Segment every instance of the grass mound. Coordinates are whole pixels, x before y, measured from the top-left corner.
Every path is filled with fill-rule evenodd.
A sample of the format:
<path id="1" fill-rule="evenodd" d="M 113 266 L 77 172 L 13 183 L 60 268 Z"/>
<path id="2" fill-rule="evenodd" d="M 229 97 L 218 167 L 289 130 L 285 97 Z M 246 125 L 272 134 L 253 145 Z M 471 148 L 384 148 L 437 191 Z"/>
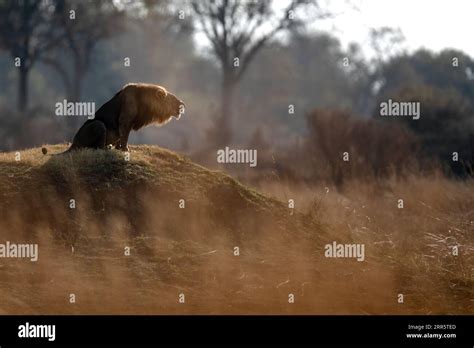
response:
<path id="1" fill-rule="evenodd" d="M 38 263 L 6 262 L 2 272 L 11 276 L 16 272 L 32 274 L 24 280 L 28 288 L 39 287 L 43 289 L 34 296 L 18 287 L 13 297 L 20 297 L 22 305 L 15 299 L 5 305 L 4 312 L 101 312 L 156 312 L 164 303 L 149 301 L 128 309 L 108 303 L 102 296 L 92 298 L 75 306 L 67 306 L 66 302 L 57 302 L 58 296 L 66 299 L 67 292 L 58 294 L 45 285 L 52 281 L 61 289 L 71 284 L 81 290 L 125 292 L 123 287 L 111 288 L 111 281 L 133 282 L 129 296 L 137 291 L 157 291 L 156 287 L 175 292 L 179 288 L 199 286 L 212 292 L 217 284 L 199 279 L 216 268 L 235 270 L 239 259 L 236 250 L 260 260 L 266 252 L 272 252 L 296 238 L 295 244 L 305 245 L 307 241 L 315 241 L 323 229 L 308 216 L 291 210 L 283 203 L 263 195 L 241 184 L 223 172 L 209 170 L 178 154 L 152 146 L 133 146 L 130 155 L 114 150 L 83 150 L 58 156 L 43 155 L 39 148 L 22 151 L 18 159 L 18 153 L 5 153 L 0 155 L 0 202 L 3 239 L 18 242 L 39 243 L 40 255 Z M 61 153 L 65 146 L 48 146 L 50 153 Z M 175 312 L 176 300 L 167 302 L 167 311 Z M 222 260 L 226 262 L 206 266 L 208 260 Z M 3 291 L 11 287 L 11 282 L 3 283 Z M 203 302 L 198 308 L 207 308 Z"/>
<path id="2" fill-rule="evenodd" d="M 115 150 L 84 150 L 58 156 L 43 155 L 40 148 L 0 154 L 0 243 L 37 243 L 39 250 L 38 260 L 0 258 L 0 314 L 94 313 L 113 314 L 227 313 L 316 314 L 354 313 L 469 313 L 472 309 L 472 276 L 469 271 L 472 264 L 472 197 L 466 195 L 473 183 L 454 183 L 444 178 L 435 180 L 415 178 L 407 182 L 386 183 L 387 188 L 381 189 L 372 184 L 354 184 L 346 193 L 320 192 L 324 188 L 306 187 L 285 194 L 283 185 L 264 190 L 281 199 L 273 198 L 242 184 L 223 172 L 209 170 L 176 153 L 153 146 L 132 146 L 130 156 Z M 366 252 L 365 260 L 325 258 L 324 247 L 334 241 L 341 243 L 364 243 Z M 396 197 L 405 197 L 406 210 L 396 209 Z M 66 146 L 48 145 L 49 153 L 61 153 Z M 460 246 L 461 253 L 458 258 L 450 254 L 452 245 Z M 288 198 L 295 198 L 297 209 L 289 209 Z M 405 304 L 397 303 L 399 293 L 405 294 Z M 69 301 L 73 293 L 76 302 Z"/>

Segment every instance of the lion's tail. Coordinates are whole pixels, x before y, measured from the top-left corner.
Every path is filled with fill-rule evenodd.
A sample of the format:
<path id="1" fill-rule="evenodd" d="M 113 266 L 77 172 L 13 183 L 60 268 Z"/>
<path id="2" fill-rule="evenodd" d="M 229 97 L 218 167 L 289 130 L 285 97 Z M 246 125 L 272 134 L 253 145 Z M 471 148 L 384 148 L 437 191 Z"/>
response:
<path id="1" fill-rule="evenodd" d="M 71 145 L 68 149 L 62 152 L 54 154 L 49 154 L 49 156 L 55 156 L 62 155 L 66 154 L 70 152 L 75 148 Z M 43 155 L 48 155 L 48 149 L 46 147 L 42 147 L 42 151 Z"/>

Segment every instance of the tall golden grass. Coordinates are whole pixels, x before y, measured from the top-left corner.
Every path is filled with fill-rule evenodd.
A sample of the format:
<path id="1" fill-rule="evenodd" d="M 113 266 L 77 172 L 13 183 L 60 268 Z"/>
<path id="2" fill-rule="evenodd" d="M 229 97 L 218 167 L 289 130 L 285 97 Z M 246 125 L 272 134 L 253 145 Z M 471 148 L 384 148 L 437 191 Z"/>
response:
<path id="1" fill-rule="evenodd" d="M 117 151 L 87 150 L 64 156 L 43 156 L 39 148 L 21 151 L 21 161 L 15 161 L 15 153 L 0 154 L 0 241 L 39 243 L 39 259 L 36 263 L 21 259 L 0 259 L 0 312 L 7 314 L 33 313 L 172 314 L 259 314 L 472 313 L 472 231 L 473 227 L 472 182 L 452 182 L 440 176 L 425 177 L 390 178 L 376 185 L 362 181 L 346 182 L 344 192 L 336 192 L 333 186 L 310 185 L 265 181 L 258 188 L 263 194 L 240 183 L 224 173 L 208 170 L 175 153 L 151 146 L 134 146 L 129 162 Z M 324 245 L 335 240 L 341 243 L 365 243 L 366 261 L 324 258 Z M 397 198 L 404 198 L 405 209 L 397 209 Z M 459 245 L 459 256 L 451 255 L 453 245 Z M 65 146 L 52 146 L 49 152 L 60 152 Z M 396 302 L 399 292 L 406 296 L 403 304 Z M 295 210 L 287 207 L 290 198 L 295 200 Z M 76 199 L 76 210 L 69 208 L 71 198 Z M 185 294 L 185 303 L 179 303 L 179 294 Z M 185 209 L 179 208 L 180 199 L 185 199 Z M 295 303 L 288 303 L 290 293 L 295 296 Z M 76 303 L 70 303 L 70 294 L 76 295 Z M 130 255 L 125 255 L 125 247 L 130 247 Z"/>

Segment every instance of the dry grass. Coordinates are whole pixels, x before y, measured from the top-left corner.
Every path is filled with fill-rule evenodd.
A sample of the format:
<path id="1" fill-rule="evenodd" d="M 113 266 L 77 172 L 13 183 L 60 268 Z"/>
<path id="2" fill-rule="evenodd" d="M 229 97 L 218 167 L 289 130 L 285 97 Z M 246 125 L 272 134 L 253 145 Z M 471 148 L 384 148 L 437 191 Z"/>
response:
<path id="1" fill-rule="evenodd" d="M 388 182 L 385 188 L 350 184 L 344 194 L 307 187 L 287 191 L 296 201 L 296 210 L 288 209 L 284 195 L 273 199 L 241 184 L 222 172 L 208 170 L 175 153 L 151 146 L 134 146 L 129 162 L 117 151 L 83 151 L 63 156 L 43 156 L 38 148 L 21 152 L 21 161 L 16 162 L 14 153 L 0 154 L 0 241 L 39 243 L 39 262 L 20 259 L 0 259 L 0 312 L 9 314 L 28 313 L 127 313 L 152 314 L 208 313 L 279 314 L 302 313 L 332 314 L 339 313 L 467 313 L 472 311 L 472 210 L 472 183 L 454 183 L 441 178 L 431 179 L 410 178 L 406 183 Z M 331 241 L 366 243 L 366 261 L 324 258 L 323 246 Z M 272 188 L 268 184 L 261 190 L 280 195 L 286 187 Z M 455 258 L 448 253 L 454 242 L 460 245 L 460 255 Z M 405 199 L 405 209 L 397 210 L 395 200 L 399 195 Z M 401 292 L 407 295 L 403 305 L 397 304 L 397 295 Z M 65 146 L 47 146 L 52 153 L 63 151 Z M 70 293 L 76 294 L 76 304 L 69 303 Z M 185 304 L 178 302 L 179 293 L 185 293 Z M 295 304 L 288 303 L 289 293 L 295 294 Z M 76 209 L 69 209 L 70 199 L 76 199 Z M 179 199 L 185 199 L 186 208 L 179 209 Z M 125 246 L 131 247 L 131 256 L 124 255 Z M 240 256 L 233 256 L 236 245 L 240 248 Z M 315 208 L 312 204 L 315 197 L 319 197 Z"/>
<path id="2" fill-rule="evenodd" d="M 474 181 L 451 181 L 438 173 L 425 177 L 412 175 L 403 180 L 391 179 L 373 184 L 357 180 L 349 181 L 342 192 L 338 192 L 334 187 L 315 187 L 275 184 L 263 184 L 261 190 L 282 200 L 295 199 L 300 211 L 311 213 L 328 230 L 328 235 L 337 240 L 356 240 L 366 245 L 366 255 L 369 261 L 381 265 L 383 270 L 391 275 L 395 292 L 404 294 L 405 300 L 403 313 L 432 314 L 461 313 L 465 314 L 474 312 L 474 195 Z M 403 199 L 404 209 L 398 209 L 398 199 Z M 455 245 L 458 249 L 458 256 L 452 255 Z"/>

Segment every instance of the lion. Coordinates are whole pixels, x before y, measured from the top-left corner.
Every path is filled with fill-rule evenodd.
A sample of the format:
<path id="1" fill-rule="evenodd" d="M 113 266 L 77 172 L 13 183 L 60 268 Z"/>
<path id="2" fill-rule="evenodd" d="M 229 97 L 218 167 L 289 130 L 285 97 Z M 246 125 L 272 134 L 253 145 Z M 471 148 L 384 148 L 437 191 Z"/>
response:
<path id="1" fill-rule="evenodd" d="M 158 85 L 141 83 L 129 83 L 116 93 L 113 98 L 108 101 L 97 110 L 94 118 L 85 122 L 77 132 L 70 147 L 66 152 L 83 148 L 104 149 L 110 147 L 114 147 L 123 151 L 129 151 L 128 142 L 129 135 L 132 130 L 136 131 L 150 124 L 163 125 L 170 121 L 173 118 L 179 119 L 184 112 L 185 103 L 163 87 Z"/>

